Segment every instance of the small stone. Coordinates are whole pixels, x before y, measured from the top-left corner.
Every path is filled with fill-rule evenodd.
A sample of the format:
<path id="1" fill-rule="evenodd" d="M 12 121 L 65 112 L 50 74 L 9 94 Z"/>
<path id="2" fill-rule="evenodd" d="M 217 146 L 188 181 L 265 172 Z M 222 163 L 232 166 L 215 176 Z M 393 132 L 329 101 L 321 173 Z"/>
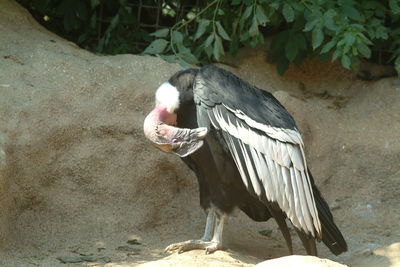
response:
<path id="1" fill-rule="evenodd" d="M 115 249 L 122 252 L 135 253 L 137 253 L 134 255 L 140 254 L 138 253 L 142 250 L 141 249 L 133 247 L 127 246 L 120 246 Z"/>
<path id="2" fill-rule="evenodd" d="M 265 229 L 257 231 L 260 233 L 258 234 L 260 234 L 267 237 L 270 237 L 272 233 L 272 230 L 268 229 Z"/>
<path id="3" fill-rule="evenodd" d="M 127 241 L 128 244 L 133 245 L 141 245 L 141 243 L 136 239 L 131 239 Z"/>
<path id="4" fill-rule="evenodd" d="M 87 256 L 83 256 L 80 258 L 84 261 L 89 262 L 96 262 L 97 260 L 97 258 L 92 255 L 85 255 Z"/>
<path id="5" fill-rule="evenodd" d="M 131 252 L 126 254 L 128 255 L 126 256 L 135 256 L 141 254 L 138 252 Z"/>
<path id="6" fill-rule="evenodd" d="M 57 257 L 57 259 L 63 263 L 78 263 L 83 262 L 82 258 L 81 257 L 69 256 L 60 256 L 62 257 Z"/>
<path id="7" fill-rule="evenodd" d="M 373 251 L 370 249 L 367 249 L 363 250 L 359 253 L 365 256 L 368 256 L 373 255 Z"/>
<path id="8" fill-rule="evenodd" d="M 102 256 L 104 257 L 99 258 L 99 260 L 105 263 L 107 263 L 111 262 L 111 258 L 107 256 Z"/>
<path id="9" fill-rule="evenodd" d="M 391 235 L 391 231 L 389 230 L 387 230 L 383 232 L 383 236 L 388 237 L 392 236 Z"/>
<path id="10" fill-rule="evenodd" d="M 330 206 L 331 211 L 335 210 L 340 209 L 340 206 L 338 202 L 335 202 L 331 205 Z"/>

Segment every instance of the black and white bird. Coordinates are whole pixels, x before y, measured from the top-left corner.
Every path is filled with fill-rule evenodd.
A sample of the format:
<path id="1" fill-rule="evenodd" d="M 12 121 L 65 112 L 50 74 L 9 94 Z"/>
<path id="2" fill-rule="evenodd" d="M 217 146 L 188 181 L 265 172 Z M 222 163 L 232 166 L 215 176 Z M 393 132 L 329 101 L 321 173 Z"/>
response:
<path id="1" fill-rule="evenodd" d="M 255 221 L 266 221 L 272 217 L 275 219 L 284 237 L 291 254 L 293 253 L 291 238 L 286 221 L 287 218 L 294 227 L 308 254 L 317 255 L 315 240 L 322 241 L 336 255 L 347 250 L 347 245 L 340 231 L 334 222 L 330 209 L 317 188 L 307 165 L 302 138 L 293 118 L 273 95 L 247 83 L 230 72 L 214 66 L 208 66 L 198 69 L 189 69 L 178 72 L 156 90 L 156 106 L 146 118 L 144 122 L 144 133 L 162 151 L 176 153 L 195 173 L 199 182 L 200 203 L 207 214 L 204 236 L 198 240 L 191 240 L 167 246 L 166 251 L 177 251 L 181 252 L 194 249 L 205 249 L 207 254 L 221 248 L 224 219 L 237 207 Z"/>

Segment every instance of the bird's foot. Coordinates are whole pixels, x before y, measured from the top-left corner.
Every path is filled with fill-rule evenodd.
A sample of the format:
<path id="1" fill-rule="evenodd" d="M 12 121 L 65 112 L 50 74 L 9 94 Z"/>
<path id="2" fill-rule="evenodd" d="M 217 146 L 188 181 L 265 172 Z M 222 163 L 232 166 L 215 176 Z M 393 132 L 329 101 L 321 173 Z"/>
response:
<path id="1" fill-rule="evenodd" d="M 214 241 L 193 240 L 190 240 L 186 241 L 172 244 L 167 247 L 164 251 L 165 253 L 170 252 L 177 251 L 178 253 L 182 253 L 188 251 L 197 249 L 201 249 L 205 250 L 205 253 L 208 254 L 212 253 L 218 250 L 222 247 L 220 242 Z"/>

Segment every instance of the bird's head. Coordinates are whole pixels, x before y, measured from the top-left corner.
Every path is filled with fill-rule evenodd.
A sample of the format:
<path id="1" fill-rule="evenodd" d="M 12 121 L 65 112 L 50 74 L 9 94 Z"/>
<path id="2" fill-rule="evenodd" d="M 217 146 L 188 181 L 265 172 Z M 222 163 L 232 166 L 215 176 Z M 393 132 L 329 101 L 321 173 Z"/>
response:
<path id="1" fill-rule="evenodd" d="M 180 103 L 180 94 L 176 87 L 167 82 L 161 85 L 157 90 L 155 95 L 156 101 L 156 106 L 147 116 L 144 121 L 144 132 L 146 137 L 158 148 L 165 152 L 171 152 L 183 157 L 190 155 L 200 148 L 203 144 L 203 140 L 208 132 L 207 128 L 203 127 L 191 129 L 175 127 L 177 124 L 177 113 Z"/>

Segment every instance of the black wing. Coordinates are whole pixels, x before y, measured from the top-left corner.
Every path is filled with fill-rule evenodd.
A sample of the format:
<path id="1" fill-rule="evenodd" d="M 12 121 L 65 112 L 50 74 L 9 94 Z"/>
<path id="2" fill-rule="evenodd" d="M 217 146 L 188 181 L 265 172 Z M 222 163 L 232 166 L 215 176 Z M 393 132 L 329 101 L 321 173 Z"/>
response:
<path id="1" fill-rule="evenodd" d="M 294 226 L 315 237 L 321 237 L 321 226 L 317 211 L 304 153 L 303 142 L 293 119 L 281 104 L 270 94 L 250 85 L 228 72 L 216 67 L 205 67 L 200 70 L 196 77 L 193 91 L 197 109 L 199 126 L 213 127 L 217 130 L 222 131 L 222 136 L 231 154 L 234 159 L 243 181 L 249 192 L 255 195 L 264 203 L 276 202 L 291 221 Z"/>

